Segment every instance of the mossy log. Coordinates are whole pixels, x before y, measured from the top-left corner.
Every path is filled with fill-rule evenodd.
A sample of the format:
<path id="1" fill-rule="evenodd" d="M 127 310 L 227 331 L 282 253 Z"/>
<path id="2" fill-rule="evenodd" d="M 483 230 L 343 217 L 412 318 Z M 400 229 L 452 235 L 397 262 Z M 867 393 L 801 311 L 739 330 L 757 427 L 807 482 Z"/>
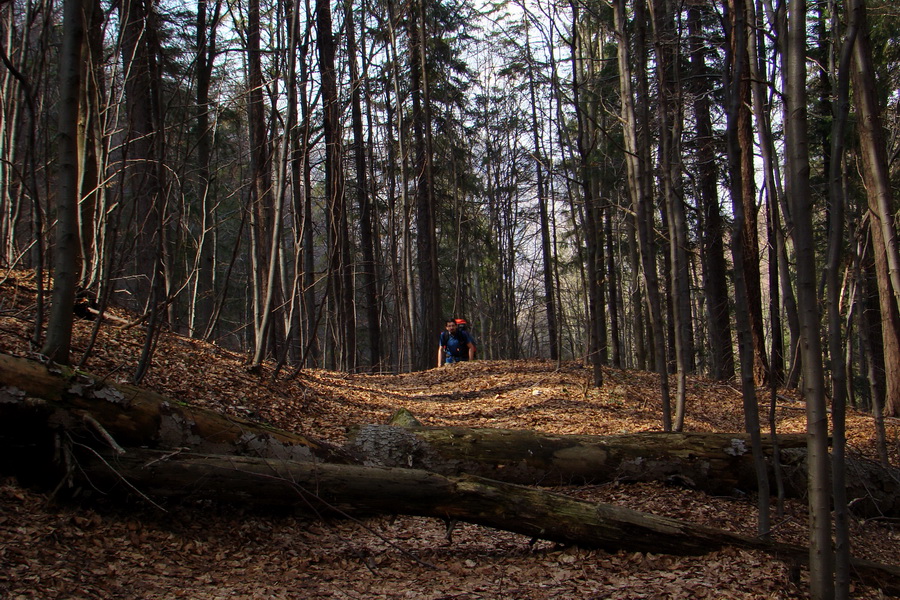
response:
<path id="1" fill-rule="evenodd" d="M 471 476 L 451 477 L 417 469 L 328 464 L 229 456 L 214 456 L 129 449 L 124 454 L 88 452 L 77 457 L 79 468 L 75 472 L 87 477 L 92 488 L 143 495 L 152 499 L 205 500 L 236 503 L 243 507 L 287 507 L 317 516 L 339 514 L 403 514 L 463 521 L 581 547 L 681 555 L 703 554 L 728 546 L 760 550 L 801 565 L 808 561 L 808 549 L 774 542 L 608 504 L 590 502 L 543 490 Z M 854 575 L 867 583 L 888 590 L 900 590 L 900 568 L 854 560 Z"/>
<path id="2" fill-rule="evenodd" d="M 0 447 L 0 470 L 9 473 L 42 473 L 31 465 L 48 464 L 58 444 L 53 437 L 63 430 L 68 437 L 108 438 L 103 445 L 187 450 L 203 454 L 238 455 L 308 461 L 413 467 L 448 475 L 465 473 L 508 482 L 532 485 L 558 485 L 605 482 L 615 480 L 672 482 L 719 494 L 756 489 L 747 436 L 739 434 L 681 433 L 644 433 L 609 436 L 554 435 L 522 430 L 443 428 L 422 428 L 408 415 L 409 428 L 369 425 L 359 428 L 350 445 L 343 449 L 245 419 L 191 406 L 138 387 L 111 382 L 73 369 L 0 354 Z M 861 516 L 900 516 L 900 475 L 897 470 L 848 459 L 848 482 L 853 511 Z M 805 436 L 779 436 L 787 471 L 787 492 L 802 496 L 806 489 Z M 59 474 L 46 472 L 48 478 Z"/>
<path id="3" fill-rule="evenodd" d="M 0 458 L 20 472 L 24 463 L 48 474 L 54 464 L 66 467 L 66 477 L 81 480 L 85 489 L 128 492 L 157 502 L 162 498 L 211 500 L 249 506 L 285 506 L 312 512 L 405 514 L 460 520 L 546 539 L 588 547 L 674 554 L 701 554 L 727 545 L 766 551 L 800 564 L 807 560 L 807 550 L 609 505 L 591 503 L 542 490 L 471 475 L 449 476 L 420 469 L 363 466 L 337 463 L 348 458 L 348 452 L 242 419 L 187 406 L 140 388 L 106 382 L 90 375 L 0 354 Z M 894 593 L 900 589 L 900 569 L 856 561 L 853 574 Z"/>
<path id="4" fill-rule="evenodd" d="M 664 481 L 705 490 L 715 494 L 730 494 L 757 489 L 748 435 L 699 432 L 685 433 L 647 432 L 604 436 L 551 434 L 525 430 L 449 427 L 396 427 L 392 425 L 364 425 L 351 436 L 351 445 L 369 464 L 414 467 L 450 475 L 467 473 L 518 484 L 548 486 L 601 483 L 612 481 Z M 807 441 L 803 434 L 779 436 L 778 441 L 782 448 L 804 448 Z M 771 457 L 772 445 L 769 436 L 764 436 L 764 451 Z"/>
<path id="5" fill-rule="evenodd" d="M 396 426 L 391 425 L 363 425 L 352 433 L 348 447 L 368 465 L 418 468 L 447 475 L 470 474 L 517 484 L 546 486 L 593 484 L 615 481 L 637 482 L 660 481 L 689 487 L 717 495 L 754 492 L 757 488 L 749 437 L 745 434 L 696 432 L 673 433 L 649 432 L 603 436 L 550 434 L 532 431 L 483 428 Z M 900 517 L 900 469 L 848 456 L 845 460 L 848 495 L 853 513 L 861 517 Z M 778 435 L 784 488 L 787 497 L 805 497 L 807 491 L 806 434 Z M 774 492 L 773 447 L 771 436 L 763 435 L 763 449 L 770 467 L 770 485 Z"/>
<path id="6" fill-rule="evenodd" d="M 107 436 L 110 443 L 126 446 L 170 449 L 183 447 L 200 453 L 245 455 L 305 461 L 324 460 L 336 462 L 348 461 L 348 455 L 333 446 L 242 418 L 192 406 L 139 387 L 114 382 L 66 367 L 0 354 L 0 437 L 5 445 L 31 448 L 46 447 L 45 437 L 55 431 L 90 437 Z"/>

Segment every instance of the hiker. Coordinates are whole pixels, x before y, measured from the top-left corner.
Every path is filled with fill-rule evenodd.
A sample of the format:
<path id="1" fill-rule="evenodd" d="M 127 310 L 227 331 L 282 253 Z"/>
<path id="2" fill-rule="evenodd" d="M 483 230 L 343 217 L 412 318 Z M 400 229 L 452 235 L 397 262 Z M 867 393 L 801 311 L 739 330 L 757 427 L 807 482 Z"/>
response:
<path id="1" fill-rule="evenodd" d="M 474 341 L 467 331 L 461 329 L 459 321 L 466 321 L 459 319 L 450 319 L 446 321 L 446 331 L 441 332 L 437 359 L 439 368 L 442 364 L 451 364 L 460 361 L 474 360 L 476 349 Z"/>

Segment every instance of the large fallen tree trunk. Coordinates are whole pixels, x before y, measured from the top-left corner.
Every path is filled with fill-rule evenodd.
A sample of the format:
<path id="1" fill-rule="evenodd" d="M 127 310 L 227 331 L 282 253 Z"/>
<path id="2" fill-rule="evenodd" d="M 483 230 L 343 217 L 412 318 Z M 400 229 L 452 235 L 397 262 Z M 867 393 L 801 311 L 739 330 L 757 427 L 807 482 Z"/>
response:
<path id="1" fill-rule="evenodd" d="M 212 456 L 129 449 L 125 454 L 80 452 L 78 473 L 83 473 L 94 489 L 104 484 L 109 492 L 116 489 L 130 493 L 139 492 L 152 498 L 205 499 L 260 506 L 292 507 L 318 515 L 325 513 L 376 513 L 416 515 L 464 521 L 553 541 L 603 549 L 675 554 L 702 554 L 727 546 L 761 550 L 788 561 L 803 564 L 809 559 L 807 548 L 781 544 L 612 505 L 589 502 L 538 489 L 495 481 L 475 476 L 449 477 L 416 469 L 341 465 L 229 456 Z M 855 560 L 854 573 L 869 584 L 888 590 L 900 590 L 900 568 Z"/>
<path id="2" fill-rule="evenodd" d="M 297 460 L 348 461 L 348 456 L 333 446 L 242 418 L 188 405 L 142 388 L 117 383 L 66 367 L 0 354 L 0 435 L 7 446 L 20 444 L 34 447 L 47 434 L 47 428 L 65 429 L 69 432 L 88 431 L 95 435 L 108 435 L 119 445 L 157 448 L 187 448 L 200 453 L 246 455 Z"/>
<path id="3" fill-rule="evenodd" d="M 369 465 L 418 468 L 449 475 L 466 473 L 503 481 L 528 485 L 561 485 L 602 483 L 612 481 L 659 481 L 683 485 L 715 494 L 727 495 L 757 490 L 756 478 L 748 435 L 698 432 L 672 433 L 650 432 L 605 436 L 557 435 L 524 430 L 417 426 L 407 418 L 406 426 L 364 425 L 351 435 L 350 447 Z M 846 457 L 848 495 L 854 514 L 863 517 L 900 517 L 900 470 L 864 460 Z M 804 434 L 779 435 L 780 461 L 786 494 L 791 497 L 804 497 L 807 491 L 806 438 Z M 763 448 L 771 467 L 773 446 L 770 436 L 763 435 Z"/>
<path id="4" fill-rule="evenodd" d="M 755 490 L 757 485 L 748 435 L 700 432 L 682 433 L 647 432 L 604 436 L 580 435 L 558 435 L 525 430 L 449 427 L 421 427 L 403 428 L 390 425 L 364 425 L 351 436 L 351 444 L 368 464 L 418 468 L 450 475 L 468 473 L 503 481 L 528 485 L 563 485 L 601 483 L 618 480 L 670 482 L 724 495 Z M 778 442 L 782 448 L 805 448 L 807 436 L 800 434 L 779 436 Z M 771 458 L 772 446 L 770 436 L 763 436 L 764 450 Z"/>
<path id="5" fill-rule="evenodd" d="M 746 435 L 741 434 L 683 434 L 643 433 L 603 437 L 542 434 L 528 431 L 484 429 L 363 426 L 348 449 L 342 449 L 244 419 L 187 405 L 141 388 L 119 384 L 66 368 L 0 354 L 0 445 L 24 452 L 0 452 L 0 470 L 7 472 L 35 472 L 21 456 L 47 463 L 40 453 L 53 453 L 53 432 L 63 429 L 70 435 L 109 436 L 117 445 L 166 449 L 184 448 L 198 453 L 243 455 L 298 460 L 374 464 L 420 468 L 446 474 L 468 473 L 515 483 L 553 485 L 621 480 L 638 481 L 669 481 L 721 495 L 755 488 Z M 900 473 L 865 461 L 848 460 L 850 497 L 857 515 L 900 517 Z M 806 488 L 804 436 L 781 436 L 788 491 L 801 496 Z"/>
<path id="6" fill-rule="evenodd" d="M 450 477 L 415 469 L 377 468 L 316 462 L 324 458 L 345 458 L 345 454 L 296 436 L 245 421 L 191 408 L 137 388 L 105 383 L 89 376 L 0 355 L 0 442 L 28 440 L 38 450 L 29 457 L 45 470 L 54 458 L 53 448 L 63 448 L 68 477 L 84 477 L 86 486 L 117 488 L 151 498 L 202 498 L 264 506 L 281 505 L 323 511 L 399 513 L 457 519 L 552 540 L 586 546 L 679 554 L 705 552 L 727 545 L 764 550 L 799 563 L 806 561 L 806 549 L 768 543 L 716 529 L 614 507 L 575 500 L 561 495 L 473 476 Z M 855 570 L 885 589 L 900 589 L 898 569 L 857 562 Z M 272 458 L 191 455 L 183 451 L 184 447 L 265 453 L 273 447 Z M 121 447 L 136 442 L 141 446 L 180 448 L 169 452 Z M 300 461 L 285 458 L 299 454 Z"/>

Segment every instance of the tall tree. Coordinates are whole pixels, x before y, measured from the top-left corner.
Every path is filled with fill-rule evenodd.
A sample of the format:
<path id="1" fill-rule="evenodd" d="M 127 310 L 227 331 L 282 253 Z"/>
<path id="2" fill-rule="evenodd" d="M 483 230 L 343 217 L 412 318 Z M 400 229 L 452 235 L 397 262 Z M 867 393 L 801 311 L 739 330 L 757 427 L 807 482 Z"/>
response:
<path id="1" fill-rule="evenodd" d="M 812 224 L 812 194 L 810 188 L 806 93 L 806 0 L 796 0 L 788 5 L 788 23 L 786 53 L 784 57 L 785 75 L 785 130 L 788 197 L 792 199 L 793 237 L 797 261 L 797 287 L 800 310 L 802 366 L 803 371 L 802 386 L 807 408 L 809 501 L 810 592 L 813 600 L 827 600 L 834 597 L 833 571 L 834 563 L 831 535 L 831 505 L 830 468 L 828 450 L 828 418 L 826 408 L 823 361 L 819 331 L 819 316 L 816 280 L 815 243 Z"/>
<path id="2" fill-rule="evenodd" d="M 215 301 L 214 278 L 215 269 L 214 234 L 214 201 L 211 185 L 211 165 L 212 141 L 210 89 L 216 52 L 216 37 L 222 1 L 215 0 L 211 17 L 207 14 L 209 10 L 208 0 L 199 0 L 197 6 L 196 37 L 197 49 L 196 72 L 196 124 L 197 146 L 197 193 L 201 204 L 200 214 L 201 218 L 197 252 L 193 307 L 189 329 L 195 336 L 204 337 L 211 335 L 212 318 Z"/>
<path id="3" fill-rule="evenodd" d="M 746 162 L 745 153 L 752 150 L 746 146 L 747 108 L 744 104 L 749 92 L 748 70 L 748 33 L 747 12 L 743 0 L 729 0 L 727 7 L 727 50 L 725 70 L 726 130 L 729 171 L 729 190 L 731 194 L 734 219 L 732 230 L 732 253 L 734 266 L 735 306 L 741 373 L 741 386 L 746 431 L 750 434 L 759 490 L 758 497 L 759 514 L 758 531 L 761 536 L 768 535 L 770 522 L 768 476 L 762 451 L 760 425 L 756 391 L 758 356 L 753 334 L 753 321 L 752 294 L 749 290 L 747 267 L 748 263 L 746 253 L 752 251 L 752 245 L 747 242 L 746 210 L 748 203 L 745 197 L 749 187 L 743 181 L 748 174 L 744 167 Z M 758 269 L 754 263 L 753 267 L 758 277 Z"/>
<path id="4" fill-rule="evenodd" d="M 882 316 L 882 332 L 886 387 L 885 416 L 900 416 L 900 309 L 900 253 L 893 207 L 893 193 L 890 181 L 885 141 L 874 77 L 875 71 L 864 1 L 854 0 L 850 5 L 852 11 L 859 11 L 860 29 L 854 46 L 852 76 L 864 180 L 871 214 L 873 248 Z"/>
<path id="5" fill-rule="evenodd" d="M 724 226 L 718 196 L 718 173 L 709 97 L 712 91 L 711 76 L 706 66 L 706 43 L 702 36 L 702 5 L 691 5 L 688 10 L 688 23 L 691 52 L 690 59 L 694 96 L 693 109 L 696 132 L 695 140 L 697 169 L 697 183 L 696 200 L 701 223 L 700 234 L 702 276 L 706 307 L 708 344 L 710 356 L 710 376 L 717 380 L 726 380 L 734 376 L 734 362 L 726 264 L 724 250 Z"/>
<path id="6" fill-rule="evenodd" d="M 162 290 L 162 183 L 159 177 L 161 146 L 159 115 L 159 94 L 156 65 L 155 24 L 152 6 L 141 0 L 127 0 L 121 4 L 120 24 L 121 30 L 121 49 L 125 70 L 126 128 L 127 144 L 124 150 L 126 157 L 125 195 L 128 208 L 127 218 L 134 229 L 134 263 L 133 284 L 129 286 L 136 307 L 145 309 L 160 298 L 151 298 L 151 290 Z"/>
<path id="7" fill-rule="evenodd" d="M 349 237 L 344 175 L 342 165 L 342 141 L 341 108 L 335 64 L 335 47 L 330 0 L 316 0 L 317 42 L 322 83 L 323 125 L 325 148 L 325 169 L 329 243 L 329 288 L 335 309 L 337 331 L 336 340 L 340 369 L 353 370 L 356 366 L 355 320 L 353 306 L 352 267 L 350 263 Z"/>
<path id="8" fill-rule="evenodd" d="M 743 248 L 741 252 L 746 289 L 745 289 L 753 353 L 753 372 L 755 383 L 760 386 L 768 383 L 769 369 L 765 345 L 765 331 L 763 317 L 760 272 L 760 259 L 758 227 L 758 213 L 756 201 L 752 108 L 749 42 L 745 42 L 742 50 L 733 57 L 741 63 L 735 72 L 740 74 L 740 80 L 732 82 L 740 98 L 736 106 L 737 113 L 735 126 L 739 148 L 739 163 L 730 165 L 732 169 L 739 168 L 740 172 L 742 211 L 744 216 L 742 233 L 740 237 Z M 742 0 L 738 6 L 743 14 L 734 16 L 746 24 L 746 11 Z M 747 38 L 747 32 L 739 32 L 740 36 Z"/>
<path id="9" fill-rule="evenodd" d="M 82 0 L 66 0 L 64 7 L 63 38 L 60 51 L 59 82 L 60 93 L 59 124 L 59 170 L 56 200 L 57 211 L 56 240 L 54 259 L 54 286 L 50 318 L 42 354 L 59 363 L 68 364 L 72 332 L 75 289 L 78 278 L 79 253 L 78 204 L 79 197 L 78 172 L 78 122 L 82 67 L 81 56 L 84 34 L 84 8 Z"/>
<path id="10" fill-rule="evenodd" d="M 531 49 L 531 39 L 526 35 L 525 46 L 526 53 L 528 85 L 531 113 L 531 125 L 534 148 L 534 164 L 539 215 L 544 299 L 548 346 L 551 360 L 559 360 L 559 350 L 554 280 L 553 274 L 552 247 L 550 237 L 550 224 L 548 212 L 548 200 L 545 182 L 544 153 L 542 149 L 538 113 L 538 104 L 536 90 L 535 62 Z M 526 34 L 528 30 L 526 18 Z"/>
<path id="11" fill-rule="evenodd" d="M 133 245 L 132 272 L 126 274 L 126 290 L 131 296 L 131 307 L 144 311 L 147 316 L 144 345 L 133 376 L 134 382 L 139 383 L 149 369 L 156 343 L 156 337 L 165 315 L 166 279 L 164 263 L 164 214 L 165 194 L 163 178 L 164 138 L 162 134 L 161 79 L 157 58 L 159 53 L 158 20 L 153 5 L 145 0 L 125 0 L 120 6 L 121 51 L 125 74 L 126 144 L 124 149 L 125 163 L 123 194 L 126 208 L 125 218 L 131 229 L 129 243 Z"/>
<path id="12" fill-rule="evenodd" d="M 431 115 L 431 102 L 428 73 L 428 40 L 426 0 L 415 0 L 410 2 L 407 18 L 407 27 L 411 81 L 412 113 L 417 176 L 415 198 L 417 264 L 419 280 L 418 292 L 420 315 L 418 321 L 419 334 L 415 334 L 418 341 L 415 363 L 420 369 L 431 365 L 432 334 L 440 327 L 440 285 L 438 275 L 433 158 Z"/>
<path id="13" fill-rule="evenodd" d="M 365 302 L 369 349 L 369 364 L 372 369 L 376 368 L 381 360 L 380 343 L 381 335 L 377 301 L 376 272 L 372 217 L 372 204 L 369 194 L 369 187 L 366 160 L 366 146 L 364 138 L 362 110 L 362 98 L 363 84 L 357 59 L 358 48 L 352 2 L 345 0 L 344 4 L 345 14 L 344 22 L 346 31 L 348 59 L 350 68 L 351 110 L 356 181 L 356 192 L 360 218 L 360 243 L 363 256 L 360 275 L 362 292 Z"/>
<path id="14" fill-rule="evenodd" d="M 254 349 L 253 365 L 257 367 L 272 349 L 274 334 L 272 329 L 271 308 L 275 302 L 275 289 L 270 284 L 270 274 L 276 273 L 277 257 L 271 251 L 279 246 L 273 242 L 277 237 L 278 224 L 274 219 L 274 200 L 272 192 L 272 152 L 266 125 L 263 93 L 264 88 L 262 64 L 260 0 L 248 0 L 245 28 L 247 63 L 248 113 L 250 190 L 249 203 L 249 213 L 251 221 L 251 245 L 252 261 L 251 265 L 253 301 Z"/>
<path id="15" fill-rule="evenodd" d="M 829 228 L 825 268 L 828 327 L 828 343 L 831 377 L 832 411 L 832 481 L 835 533 L 835 599 L 842 600 L 849 598 L 850 554 L 849 517 L 845 475 L 846 435 L 847 374 L 842 334 L 842 326 L 840 266 L 843 262 L 845 205 L 845 138 L 849 117 L 850 64 L 859 29 L 860 13 L 858 9 L 850 11 L 848 26 L 834 74 L 835 101 L 833 107 L 828 190 L 829 204 Z"/>
<path id="16" fill-rule="evenodd" d="M 662 418 L 664 430 L 672 430 L 672 420 L 663 326 L 662 307 L 657 273 L 655 244 L 652 239 L 654 232 L 652 224 L 652 192 L 649 182 L 649 117 L 647 108 L 646 61 L 644 57 L 646 19 L 643 0 L 636 0 L 634 21 L 637 32 L 635 43 L 638 55 L 633 61 L 629 51 L 630 41 L 626 31 L 626 14 L 624 0 L 615 0 L 613 6 L 615 27 L 618 44 L 618 59 L 621 105 L 625 144 L 628 188 L 631 195 L 637 229 L 643 278 L 650 315 L 650 327 L 654 345 L 655 367 L 659 375 L 662 400 Z M 637 76 L 641 106 L 636 107 L 636 95 L 632 86 L 632 64 L 640 71 Z"/>
<path id="17" fill-rule="evenodd" d="M 602 308 L 602 292 L 600 282 L 603 273 L 602 254 L 602 241 L 599 218 L 597 192 L 591 157 L 595 143 L 589 105 L 592 101 L 584 92 L 584 83 L 591 60 L 587 50 L 591 45 L 591 40 L 583 40 L 585 24 L 581 22 L 577 1 L 572 3 L 573 21 L 571 41 L 572 75 L 572 94 L 577 123 L 576 140 L 580 164 L 578 174 L 581 192 L 583 222 L 585 226 L 585 240 L 587 251 L 585 256 L 588 303 L 588 351 L 593 370 L 594 385 L 598 387 L 603 385 L 602 360 L 605 342 L 601 333 L 600 322 L 606 318 Z"/>
<path id="18" fill-rule="evenodd" d="M 669 287 L 673 305 L 673 337 L 676 359 L 676 406 L 673 430 L 680 431 L 683 427 L 686 405 L 686 373 L 693 370 L 693 348 L 691 326 L 691 300 L 687 253 L 687 226 L 681 181 L 682 170 L 681 147 L 682 123 L 678 58 L 679 37 L 675 29 L 675 17 L 673 8 L 667 0 L 654 0 L 652 5 L 653 13 L 654 43 L 656 54 L 658 101 L 660 169 L 666 216 L 669 226 Z"/>

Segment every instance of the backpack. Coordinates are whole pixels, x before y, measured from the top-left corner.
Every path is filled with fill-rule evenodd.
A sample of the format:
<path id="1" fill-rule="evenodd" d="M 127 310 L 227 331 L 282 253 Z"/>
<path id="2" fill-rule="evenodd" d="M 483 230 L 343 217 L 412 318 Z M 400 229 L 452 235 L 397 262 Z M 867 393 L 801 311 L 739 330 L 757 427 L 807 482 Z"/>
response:
<path id="1" fill-rule="evenodd" d="M 453 320 L 458 324 L 458 331 L 464 334 L 468 338 L 468 342 L 473 346 L 473 358 L 477 350 L 477 345 L 474 338 L 469 330 L 468 323 L 465 319 L 459 318 Z M 443 347 L 447 347 L 450 335 L 448 331 L 442 331 L 440 338 L 440 345 Z M 461 359 L 464 360 L 468 360 L 468 353 Z"/>

